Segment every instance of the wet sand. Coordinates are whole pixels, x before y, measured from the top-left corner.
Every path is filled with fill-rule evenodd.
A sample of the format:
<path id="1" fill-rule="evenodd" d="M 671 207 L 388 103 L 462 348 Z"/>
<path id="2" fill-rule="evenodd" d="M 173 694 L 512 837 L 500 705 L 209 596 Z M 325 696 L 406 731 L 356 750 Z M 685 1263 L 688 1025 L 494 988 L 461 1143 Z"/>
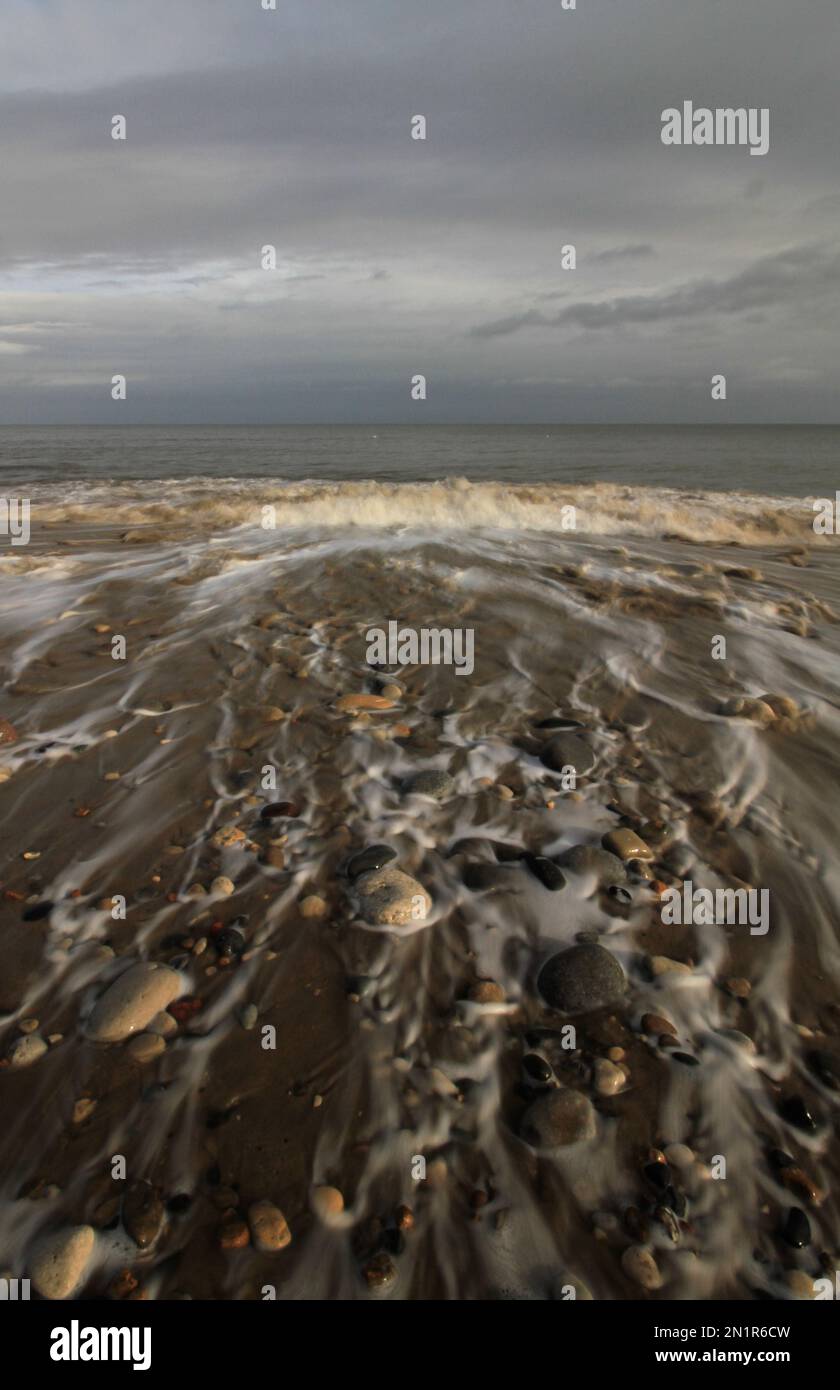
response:
<path id="1" fill-rule="evenodd" d="M 28 1274 L 47 1235 L 90 1224 L 95 1245 L 72 1297 L 341 1298 L 714 1298 L 794 1297 L 837 1264 L 838 884 L 833 816 L 839 759 L 837 554 L 784 524 L 740 547 L 694 539 L 477 530 L 302 528 L 157 531 L 120 514 L 115 525 L 57 517 L 3 567 L 4 741 L 0 749 L 3 858 L 0 894 L 0 1272 Z M 90 1013 L 114 979 L 139 960 L 171 966 L 181 978 L 161 1040 L 92 1041 Z M 566 1016 L 548 1006 L 536 983 L 545 960 L 581 941 L 606 947 L 627 977 L 619 1002 Z M 468 678 L 440 666 L 374 670 L 365 662 L 367 628 L 388 623 L 475 629 L 476 668 Z M 381 844 L 432 899 L 429 914 L 394 929 L 364 919 L 347 861 Z M 681 883 L 770 890 L 770 930 L 662 923 L 660 894 Z M 529 1143 L 529 1106 L 563 1087 L 588 1099 L 595 1136 L 547 1150 Z M 633 859 L 616 884 L 561 862 L 574 845 L 597 847 L 619 827 L 635 830 L 652 856 Z M 546 763 L 547 720 L 565 721 L 593 762 L 572 791 Z M 292 1240 L 270 1254 L 257 1249 L 252 1205 L 267 1200 L 284 1214 Z M 448 774 L 440 799 L 408 793 L 404 781 L 421 770 Z M 343 1213 L 319 1217 L 312 1190 L 329 1185 L 343 1194 Z M 22 1037 L 44 1039 L 44 1052 L 22 1065 L 14 1050 Z M 378 695 L 381 708 L 344 710 L 337 703 L 350 694 Z M 546 888 L 535 855 L 560 867 L 563 886 Z M 790 1208 L 807 1216 L 807 1242 L 791 1238 Z M 710 656 L 717 635 L 728 639 L 725 661 Z M 114 636 L 126 638 L 126 660 L 112 659 Z"/>

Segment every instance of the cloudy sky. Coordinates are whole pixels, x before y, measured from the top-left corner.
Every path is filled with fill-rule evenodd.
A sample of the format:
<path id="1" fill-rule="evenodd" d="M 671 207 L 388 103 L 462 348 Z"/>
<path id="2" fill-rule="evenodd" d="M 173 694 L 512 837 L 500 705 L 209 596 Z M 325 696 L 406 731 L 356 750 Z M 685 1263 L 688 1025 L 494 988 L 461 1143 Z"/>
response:
<path id="1" fill-rule="evenodd" d="M 0 27 L 0 422 L 659 421 L 837 421 L 840 368 L 840 104 L 837 93 L 839 0 L 579 0 L 573 13 L 556 0 L 277 0 L 276 12 L 248 0 L 2 0 Z M 770 108 L 770 152 L 757 158 L 745 148 L 668 148 L 660 143 L 661 111 L 688 100 L 700 105 Z M 428 377 L 428 400 L 413 404 L 408 385 L 415 372 Z M 726 373 L 728 401 L 710 400 L 710 377 Z M 129 379 L 126 403 L 110 400 L 113 374 Z M 411 140 L 411 118 L 426 116 L 426 142 Z M 261 247 L 277 247 L 277 270 L 261 269 Z M 561 247 L 576 245 L 577 269 L 561 269 Z M 115 114 L 126 117 L 127 140 L 110 139 Z"/>

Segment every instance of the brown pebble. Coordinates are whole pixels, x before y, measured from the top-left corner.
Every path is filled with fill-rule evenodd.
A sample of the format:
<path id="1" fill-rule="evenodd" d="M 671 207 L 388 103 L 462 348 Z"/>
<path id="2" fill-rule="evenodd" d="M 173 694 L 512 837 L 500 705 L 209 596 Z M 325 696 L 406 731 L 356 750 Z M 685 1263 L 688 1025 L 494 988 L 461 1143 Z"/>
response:
<path id="1" fill-rule="evenodd" d="M 745 1000 L 750 996 L 752 988 L 751 982 L 742 977 L 731 977 L 725 981 L 725 988 L 729 994 L 738 999 Z"/>
<path id="2" fill-rule="evenodd" d="M 259 1200 L 250 1206 L 248 1216 L 255 1246 L 258 1250 L 269 1253 L 281 1250 L 290 1244 L 292 1237 L 285 1216 L 277 1206 L 266 1200 Z"/>
<path id="3" fill-rule="evenodd" d="M 641 1028 L 644 1033 L 656 1035 L 669 1034 L 673 1036 L 677 1036 L 677 1030 L 674 1024 L 665 1017 L 651 1013 L 647 1013 L 643 1015 L 641 1022 Z"/>
<path id="4" fill-rule="evenodd" d="M 222 1249 L 227 1250 L 243 1249 L 249 1245 L 250 1237 L 248 1226 L 240 1217 L 232 1216 L 225 1219 L 222 1223 L 219 1230 L 219 1242 Z"/>
<path id="5" fill-rule="evenodd" d="M 415 1222 L 414 1214 L 409 1206 L 402 1204 L 396 1209 L 395 1218 L 397 1227 L 401 1230 L 409 1230 L 413 1229 Z"/>
<path id="6" fill-rule="evenodd" d="M 480 980 L 470 986 L 467 995 L 468 1001 L 484 1004 L 505 1002 L 505 994 L 503 988 L 493 980 Z"/>
<path id="7" fill-rule="evenodd" d="M 119 1272 L 110 1282 L 107 1289 L 108 1297 L 115 1300 L 124 1299 L 134 1292 L 138 1287 L 138 1281 L 130 1269 L 126 1268 Z"/>
<path id="8" fill-rule="evenodd" d="M 311 1200 L 312 1209 L 321 1220 L 327 1222 L 341 1214 L 344 1209 L 344 1200 L 343 1195 L 337 1188 L 330 1186 L 320 1186 L 313 1189 Z"/>

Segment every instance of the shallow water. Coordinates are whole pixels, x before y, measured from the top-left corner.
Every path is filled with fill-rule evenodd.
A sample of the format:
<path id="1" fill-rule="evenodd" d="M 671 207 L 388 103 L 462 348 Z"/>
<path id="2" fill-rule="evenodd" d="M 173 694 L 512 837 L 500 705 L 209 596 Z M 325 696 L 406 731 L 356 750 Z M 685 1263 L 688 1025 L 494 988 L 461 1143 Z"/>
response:
<path id="1" fill-rule="evenodd" d="M 40 1236 L 67 1223 L 92 1222 L 99 1235 L 83 1292 L 97 1294 L 127 1265 L 152 1297 L 366 1296 L 365 1261 L 384 1248 L 398 1276 L 390 1297 L 564 1297 L 579 1279 L 597 1299 L 639 1296 L 620 1259 L 641 1223 L 667 1298 L 789 1296 L 786 1270 L 818 1276 L 838 1263 L 836 1096 L 805 1059 L 814 1048 L 839 1057 L 836 831 L 830 815 L 838 774 L 838 563 L 833 541 L 815 537 L 802 499 L 561 483 L 256 483 L 213 479 L 149 489 L 137 483 L 36 496 L 32 545 L 2 554 L 3 709 L 19 737 L 0 749 L 4 873 L 0 945 L 6 961 L 0 1052 L 7 1053 L 26 1017 L 56 1041 L 32 1066 L 0 1070 L 0 1267 L 24 1274 Z M 560 854 L 625 824 L 641 831 L 659 819 L 653 871 L 664 884 L 768 889 L 770 928 L 662 924 L 658 894 L 640 878 L 624 905 L 580 872 L 550 893 L 518 853 Z M 198 1006 L 150 1063 L 85 1038 L 85 1019 L 101 991 L 130 961 L 174 961 Z M 353 715 L 335 709 L 339 696 L 388 684 L 366 661 L 366 630 L 389 622 L 475 630 L 475 672 L 421 666 L 394 671 L 405 692 L 392 708 Z M 541 963 L 591 933 L 622 963 L 630 986 L 624 1004 L 576 1017 L 574 1049 L 535 989 Z M 397 933 L 360 922 L 344 868 L 352 852 L 386 842 L 434 900 L 428 917 Z M 536 1049 L 560 1080 L 595 1101 L 597 1141 L 538 1154 L 519 1133 L 529 1099 L 521 1058 Z M 219 1221 L 262 1197 L 278 1203 L 292 1228 L 292 1245 L 275 1256 L 219 1249 Z M 540 760 L 549 716 L 578 721 L 596 761 L 571 792 Z M 170 1205 L 157 1241 L 140 1251 L 124 1230 L 116 1203 L 135 1181 L 149 1180 Z M 650 1148 L 686 1143 L 695 1157 L 671 1175 L 686 1204 L 670 1223 L 644 1172 Z M 591 1069 L 610 1048 L 623 1048 L 627 1084 L 615 1097 L 595 1094 Z M 794 703 L 766 726 L 726 712 L 728 700 L 772 694 Z M 443 802 L 404 794 L 402 779 L 425 768 L 447 769 L 455 787 Z M 810 1203 L 782 1184 L 766 1154 L 784 1149 L 820 1191 Z M 246 958 L 219 965 L 213 926 L 245 917 Z M 310 1188 L 327 1182 L 343 1191 L 347 1210 L 331 1225 L 311 1214 Z M 807 1209 L 813 1239 L 800 1250 L 780 1240 L 777 1227 L 792 1204 Z M 693 1067 L 640 1028 L 646 1011 L 669 1018 Z M 778 1110 L 794 1094 L 814 1113 L 814 1132 L 794 1128 Z M 505 1004 L 481 1006 L 465 998 L 479 978 L 500 984 Z M 498 863 L 494 843 L 509 847 L 483 889 L 466 887 L 469 865 Z M 231 897 L 189 894 L 223 873 L 236 885 Z M 299 802 L 299 816 L 261 821 L 266 802 Z M 214 848 L 213 833 L 235 824 L 245 844 Z M 653 975 L 652 956 L 688 964 L 688 972 Z M 323 917 L 303 916 L 300 901 L 316 894 L 327 904 Z M 127 899 L 124 922 L 100 905 L 115 893 Z M 412 1208 L 413 1230 L 394 1229 L 400 1203 Z M 748 979 L 750 998 L 739 1002 L 725 980 Z M 47 900 L 50 914 L 23 924 L 26 909 Z M 97 1101 L 87 1119 L 72 1120 L 80 1097 Z M 113 1156 L 126 1156 L 127 1179 L 111 1179 Z M 111 659 L 114 635 L 126 637 L 126 660 Z M 244 1005 L 257 1006 L 258 1026 L 242 1028 Z M 263 1026 L 276 1028 L 276 1049 L 263 1047 Z"/>

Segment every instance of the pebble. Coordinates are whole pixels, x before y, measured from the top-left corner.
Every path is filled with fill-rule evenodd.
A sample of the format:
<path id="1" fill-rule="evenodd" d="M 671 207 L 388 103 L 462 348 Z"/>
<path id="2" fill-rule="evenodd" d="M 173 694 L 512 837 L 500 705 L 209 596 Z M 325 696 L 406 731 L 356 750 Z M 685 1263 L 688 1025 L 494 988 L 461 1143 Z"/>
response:
<path id="1" fill-rule="evenodd" d="M 694 1165 L 695 1155 L 689 1146 L 681 1143 L 675 1143 L 665 1147 L 664 1154 L 667 1163 L 680 1170 L 688 1170 Z"/>
<path id="2" fill-rule="evenodd" d="M 147 1249 L 156 1241 L 163 1227 L 165 1219 L 165 1208 L 158 1190 L 147 1181 L 142 1180 L 132 1184 L 125 1196 L 122 1213 L 123 1225 L 139 1249 Z"/>
<path id="3" fill-rule="evenodd" d="M 568 868 L 577 874 L 595 876 L 602 887 L 608 887 L 613 884 L 621 886 L 628 880 L 623 862 L 617 856 L 602 848 L 595 846 L 576 845 L 571 847 L 560 855 L 557 862 L 564 868 Z"/>
<path id="4" fill-rule="evenodd" d="M 596 1113 L 589 1099 L 580 1092 L 563 1088 L 548 1091 L 533 1101 L 524 1114 L 521 1126 L 522 1137 L 535 1148 L 554 1149 L 594 1138 L 597 1130 Z"/>
<path id="5" fill-rule="evenodd" d="M 551 957 L 541 968 L 537 981 L 538 990 L 550 1007 L 564 1013 L 574 1014 L 587 1012 L 617 1003 L 623 995 L 626 987 L 626 977 L 620 964 L 610 952 L 600 945 L 587 943 L 576 945 Z"/>
<path id="6" fill-rule="evenodd" d="M 650 969 L 654 977 L 660 977 L 667 974 L 692 974 L 691 967 L 685 963 L 664 956 L 656 955 L 649 958 Z"/>
<path id="7" fill-rule="evenodd" d="M 247 838 L 244 831 L 233 823 L 222 827 L 213 834 L 210 840 L 210 845 L 215 848 L 222 849 L 241 844 Z"/>
<path id="8" fill-rule="evenodd" d="M 353 855 L 346 866 L 346 874 L 352 882 L 364 873 L 383 868 L 397 857 L 395 849 L 383 844 L 375 844 L 364 849 Z"/>
<path id="9" fill-rule="evenodd" d="M 435 770 L 427 770 L 416 773 L 404 780 L 401 786 L 402 792 L 407 795 L 425 795 L 437 800 L 444 800 L 454 792 L 454 781 L 446 772 Z"/>
<path id="10" fill-rule="evenodd" d="M 737 999 L 744 1000 L 748 999 L 752 990 L 752 986 L 749 980 L 741 977 L 731 977 L 725 981 L 725 988 L 728 993 Z"/>
<path id="11" fill-rule="evenodd" d="M 522 1057 L 522 1067 L 528 1079 L 541 1085 L 545 1085 L 551 1082 L 554 1076 L 553 1069 L 545 1058 L 535 1053 L 529 1053 Z"/>
<path id="12" fill-rule="evenodd" d="M 22 1034 L 30 1034 L 38 1031 L 39 1025 L 39 1019 L 30 1017 L 21 1019 L 17 1025 L 19 1030 Z"/>
<path id="13" fill-rule="evenodd" d="M 346 712 L 358 710 L 387 710 L 393 708 L 395 701 L 391 698 L 380 695 L 364 693 L 350 694 L 340 697 L 336 702 L 336 709 L 342 712 Z"/>
<path id="14" fill-rule="evenodd" d="M 324 898 L 318 895 L 313 894 L 303 898 L 299 905 L 299 910 L 302 917 L 309 919 L 321 918 L 327 913 L 327 904 Z"/>
<path id="15" fill-rule="evenodd" d="M 663 1280 L 651 1250 L 643 1246 L 635 1245 L 627 1248 L 623 1253 L 621 1259 L 622 1268 L 629 1278 L 636 1284 L 648 1291 L 654 1291 L 662 1288 Z"/>
<path id="16" fill-rule="evenodd" d="M 280 1209 L 268 1200 L 260 1200 L 250 1205 L 248 1219 L 254 1244 L 257 1249 L 265 1254 L 281 1250 L 290 1244 L 292 1237 L 285 1217 Z"/>
<path id="17" fill-rule="evenodd" d="M 261 716 L 264 722 L 280 722 L 286 718 L 286 713 L 280 707 L 272 706 L 268 706 L 262 708 Z"/>
<path id="18" fill-rule="evenodd" d="M 16 729 L 7 719 L 0 718 L 0 745 L 10 744 L 16 742 L 19 736 Z"/>
<path id="19" fill-rule="evenodd" d="M 728 717 L 735 717 L 747 719 L 766 728 L 776 720 L 777 715 L 773 708 L 762 700 L 744 697 L 729 700 L 723 703 L 720 708 L 720 713 Z"/>
<path id="20" fill-rule="evenodd" d="M 75 1102 L 71 1121 L 75 1124 L 81 1124 L 93 1113 L 97 1105 L 97 1101 L 90 1097 L 82 1097 Z"/>
<path id="21" fill-rule="evenodd" d="M 566 879 L 560 867 L 548 857 L 530 854 L 525 854 L 524 860 L 528 868 L 546 889 L 553 892 L 562 889 L 566 884 Z"/>
<path id="22" fill-rule="evenodd" d="M 800 1096 L 794 1095 L 782 1100 L 779 1105 L 779 1112 L 783 1119 L 795 1127 L 807 1132 L 813 1133 L 818 1128 L 817 1123 Z"/>
<path id="23" fill-rule="evenodd" d="M 82 1225 L 53 1234 L 36 1247 L 30 1267 L 30 1278 L 37 1292 L 45 1299 L 62 1300 L 70 1296 L 79 1286 L 89 1265 L 96 1239 L 94 1229 L 89 1225 Z"/>
<path id="24" fill-rule="evenodd" d="M 383 868 L 364 873 L 355 881 L 354 888 L 359 897 L 360 913 L 364 920 L 375 925 L 404 925 L 414 922 L 421 922 L 432 908 L 432 899 L 419 882 L 391 865 L 387 865 Z"/>
<path id="25" fill-rule="evenodd" d="M 229 896 L 233 894 L 235 890 L 235 885 L 229 877 L 221 876 L 213 880 L 211 884 L 211 893 Z"/>
<path id="26" fill-rule="evenodd" d="M 508 786 L 504 784 L 498 784 L 496 788 L 496 793 L 501 800 L 511 800 L 515 798 L 515 792 Z"/>
<path id="27" fill-rule="evenodd" d="M 260 818 L 264 820 L 268 820 L 282 817 L 294 819 L 299 818 L 301 811 L 300 804 L 290 801 L 282 801 L 267 804 L 261 809 Z"/>
<path id="28" fill-rule="evenodd" d="M 48 1044 L 43 1038 L 36 1034 L 28 1034 L 15 1040 L 8 1052 L 8 1059 L 12 1068 L 21 1068 L 31 1065 L 41 1058 L 48 1050 Z"/>
<path id="29" fill-rule="evenodd" d="M 630 828 L 618 828 L 609 832 L 602 837 L 602 846 L 608 851 L 614 854 L 623 861 L 652 861 L 655 856 L 653 850 Z"/>
<path id="30" fill-rule="evenodd" d="M 257 1007 L 253 1004 L 249 1004 L 241 1008 L 238 1015 L 240 1024 L 245 1031 L 249 1031 L 253 1029 L 256 1024 L 258 1017 L 258 1012 Z"/>
<path id="31" fill-rule="evenodd" d="M 807 1216 L 800 1208 L 792 1207 L 788 1211 L 783 1224 L 781 1234 L 787 1244 L 796 1249 L 800 1249 L 810 1244 L 811 1240 L 811 1227 Z"/>
<path id="32" fill-rule="evenodd" d="M 362 1270 L 362 1275 L 371 1293 L 383 1293 L 395 1285 L 398 1276 L 396 1266 L 390 1255 L 383 1251 L 376 1254 L 365 1263 Z"/>
<path id="33" fill-rule="evenodd" d="M 642 1016 L 641 1025 L 642 1032 L 656 1036 L 660 1036 L 664 1034 L 677 1037 L 677 1030 L 674 1024 L 663 1016 L 652 1013 L 647 1013 Z"/>
<path id="34" fill-rule="evenodd" d="M 150 1021 L 182 993 L 183 985 L 180 975 L 169 967 L 149 962 L 142 962 L 132 966 L 110 985 L 95 1006 L 88 1020 L 86 1029 L 88 1037 L 97 1042 L 118 1042 L 147 1027 Z"/>
<path id="35" fill-rule="evenodd" d="M 164 1010 L 155 1015 L 150 1021 L 147 1026 L 147 1032 L 157 1034 L 163 1038 L 169 1037 L 176 1033 L 178 1025 L 176 1021 L 168 1011 Z"/>
<path id="36" fill-rule="evenodd" d="M 480 980 L 471 985 L 467 992 L 467 999 L 472 1002 L 483 1004 L 505 1003 L 505 995 L 504 988 L 496 982 L 491 980 Z"/>
<path id="37" fill-rule="evenodd" d="M 219 1239 L 220 1247 L 224 1250 L 237 1250 L 245 1248 L 249 1245 L 250 1237 L 248 1225 L 240 1218 L 234 1214 L 224 1219 L 219 1229 Z"/>
<path id="38" fill-rule="evenodd" d="M 560 732 L 553 735 L 545 744 L 540 753 L 540 761 L 550 770 L 561 773 L 564 768 L 571 767 L 578 777 L 585 775 L 591 771 L 595 764 L 596 756 L 590 744 L 576 734 L 567 732 Z"/>
<path id="39" fill-rule="evenodd" d="M 144 1064 L 153 1060 L 165 1051 L 166 1043 L 163 1037 L 158 1033 L 147 1031 L 133 1037 L 127 1045 L 126 1050 L 134 1062 Z"/>
<path id="40" fill-rule="evenodd" d="M 318 1186 L 313 1189 L 311 1197 L 312 1210 L 321 1220 L 328 1224 L 332 1220 L 338 1217 L 344 1211 L 344 1199 L 342 1194 L 337 1188 L 330 1186 Z"/>
<path id="41" fill-rule="evenodd" d="M 616 1095 L 621 1091 L 626 1083 L 626 1078 L 620 1068 L 608 1060 L 599 1057 L 594 1064 L 594 1083 L 597 1094 L 607 1097 Z"/>

